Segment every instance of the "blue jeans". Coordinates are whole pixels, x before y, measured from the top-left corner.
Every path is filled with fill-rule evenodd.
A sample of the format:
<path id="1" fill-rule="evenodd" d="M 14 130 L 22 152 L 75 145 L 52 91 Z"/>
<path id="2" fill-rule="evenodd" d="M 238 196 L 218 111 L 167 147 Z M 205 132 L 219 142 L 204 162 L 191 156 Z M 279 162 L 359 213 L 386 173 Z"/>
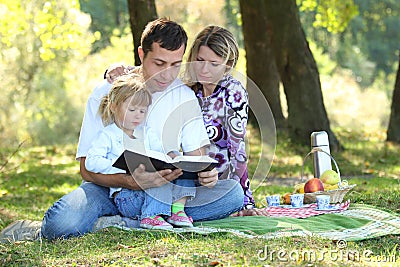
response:
<path id="1" fill-rule="evenodd" d="M 171 216 L 171 204 L 184 197 L 188 197 L 188 199 L 195 197 L 196 191 L 194 180 L 188 179 L 177 179 L 172 182 L 159 187 L 146 189 L 144 195 L 142 190 L 132 190 L 124 188 L 115 196 L 114 201 L 119 211 L 122 216 L 137 219 L 141 219 L 156 215 L 162 215 Z M 139 207 L 141 211 L 138 215 Z"/>
<path id="2" fill-rule="evenodd" d="M 95 223 L 99 217 L 115 215 L 119 214 L 118 210 L 111 197 L 109 199 L 109 188 L 96 185 L 88 182 L 84 182 L 75 190 L 64 196 L 48 209 L 44 216 L 41 231 L 42 236 L 47 239 L 64 238 L 82 235 L 91 231 Z M 243 189 L 237 181 L 233 180 L 221 180 L 212 188 L 207 188 L 202 186 L 196 188 L 196 197 L 186 203 L 185 212 L 196 221 L 214 220 L 224 218 L 241 209 L 243 205 L 244 197 Z M 144 199 L 145 191 L 134 191 L 138 194 L 134 206 L 137 210 L 137 214 L 140 214 Z"/>

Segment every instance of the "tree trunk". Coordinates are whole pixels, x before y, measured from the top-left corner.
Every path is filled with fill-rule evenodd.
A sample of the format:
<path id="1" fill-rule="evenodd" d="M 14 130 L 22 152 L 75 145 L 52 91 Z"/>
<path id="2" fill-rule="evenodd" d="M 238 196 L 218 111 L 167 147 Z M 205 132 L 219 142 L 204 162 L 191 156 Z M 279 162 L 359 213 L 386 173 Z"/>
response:
<path id="1" fill-rule="evenodd" d="M 391 112 L 387 133 L 387 141 L 392 141 L 398 143 L 400 143 L 400 56 L 399 58 L 399 64 L 397 72 L 396 80 L 392 98 Z"/>
<path id="2" fill-rule="evenodd" d="M 133 37 L 134 50 L 135 60 L 135 65 L 140 65 L 141 63 L 138 55 L 137 50 L 140 45 L 141 34 L 148 22 L 153 20 L 157 18 L 157 13 L 155 4 L 155 0 L 128 0 L 128 7 L 130 18 L 130 24 Z"/>
<path id="3" fill-rule="evenodd" d="M 305 144 L 310 144 L 310 134 L 315 131 L 325 131 L 328 133 L 331 149 L 335 151 L 341 148 L 338 140 L 330 128 L 330 123 L 324 106 L 318 70 L 301 25 L 299 17 L 299 11 L 295 0 L 265 0 L 265 10 L 267 17 L 267 21 L 271 28 L 271 32 L 272 50 L 275 57 L 277 68 L 284 86 L 288 108 L 288 130 L 292 141 Z"/>
<path id="4" fill-rule="evenodd" d="M 265 0 L 240 0 L 240 7 L 242 18 L 242 25 L 247 65 L 247 74 L 259 88 L 267 100 L 269 104 L 274 117 L 277 129 L 285 127 L 285 119 L 283 115 L 280 99 L 279 86 L 280 79 L 274 57 L 272 53 L 270 36 L 267 22 L 266 15 L 263 11 L 265 10 Z"/>

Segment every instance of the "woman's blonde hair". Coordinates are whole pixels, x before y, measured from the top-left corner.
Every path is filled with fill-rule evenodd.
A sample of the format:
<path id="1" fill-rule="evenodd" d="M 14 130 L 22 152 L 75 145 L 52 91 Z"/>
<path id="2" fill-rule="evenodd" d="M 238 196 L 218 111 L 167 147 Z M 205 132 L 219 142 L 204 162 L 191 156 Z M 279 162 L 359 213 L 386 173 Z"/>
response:
<path id="1" fill-rule="evenodd" d="M 99 108 L 99 112 L 104 126 L 106 126 L 114 122 L 115 122 L 115 113 L 127 99 L 132 97 L 131 102 L 132 105 L 144 106 L 148 106 L 152 103 L 152 99 L 151 95 L 145 88 L 145 84 L 141 75 L 135 74 L 131 74 L 118 77 L 113 83 L 112 87 L 110 91 L 107 95 L 102 98 Z"/>
<path id="2" fill-rule="evenodd" d="M 223 58 L 225 64 L 233 68 L 236 64 L 239 56 L 239 50 L 238 45 L 232 33 L 226 29 L 215 25 L 210 25 L 205 28 L 200 32 L 199 32 L 194 41 L 190 50 L 188 58 L 188 62 L 196 61 L 199 50 L 201 46 L 206 46 L 212 50 L 215 54 Z"/>
<path id="3" fill-rule="evenodd" d="M 199 32 L 194 41 L 190 50 L 187 62 L 192 62 L 197 61 L 197 57 L 201 46 L 206 46 L 212 50 L 215 54 L 219 56 L 225 61 L 222 63 L 230 67 L 227 68 L 227 72 L 236 66 L 238 60 L 239 54 L 239 48 L 237 43 L 232 33 L 226 29 L 215 25 L 210 25 L 205 28 L 200 32 Z M 193 84 L 196 80 L 193 68 L 189 65 L 187 69 L 185 78 L 189 84 Z"/>

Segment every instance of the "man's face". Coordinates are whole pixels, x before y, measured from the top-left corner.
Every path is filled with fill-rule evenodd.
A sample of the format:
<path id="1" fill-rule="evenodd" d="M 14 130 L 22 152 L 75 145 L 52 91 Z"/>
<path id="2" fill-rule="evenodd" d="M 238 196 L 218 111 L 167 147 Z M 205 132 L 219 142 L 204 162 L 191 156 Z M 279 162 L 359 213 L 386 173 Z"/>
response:
<path id="1" fill-rule="evenodd" d="M 146 86 L 151 93 L 164 91 L 177 77 L 178 73 L 179 73 L 185 48 L 183 44 L 178 50 L 172 51 L 163 48 L 157 43 L 152 43 L 152 50 L 144 58 L 144 51 L 139 47 L 139 55 L 140 59 L 141 59 L 144 77 L 146 81 Z"/>

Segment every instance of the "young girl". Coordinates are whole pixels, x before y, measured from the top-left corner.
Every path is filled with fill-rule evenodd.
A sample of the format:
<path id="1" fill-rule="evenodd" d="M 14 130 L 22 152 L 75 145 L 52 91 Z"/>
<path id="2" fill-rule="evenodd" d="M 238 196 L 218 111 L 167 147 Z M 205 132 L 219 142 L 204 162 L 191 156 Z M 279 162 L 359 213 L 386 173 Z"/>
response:
<path id="1" fill-rule="evenodd" d="M 143 153 L 147 150 L 163 151 L 162 144 L 150 128 L 145 127 L 142 123 L 146 117 L 147 110 L 152 101 L 150 93 L 144 88 L 144 84 L 139 75 L 132 74 L 119 77 L 114 83 L 109 93 L 102 99 L 99 110 L 103 123 L 105 127 L 91 144 L 85 163 L 86 169 L 91 172 L 109 174 L 120 173 L 124 171 L 112 166 L 115 160 L 119 157 L 126 147 Z M 137 197 L 136 191 L 123 188 L 110 188 L 110 194 L 120 212 L 123 216 L 133 218 L 140 217 L 140 227 L 150 229 L 165 229 L 174 228 L 171 224 L 183 227 L 192 227 L 192 219 L 185 214 L 184 207 L 187 199 L 195 196 L 194 182 L 190 180 L 177 180 L 159 187 L 146 189 L 146 193 L 143 206 L 141 208 L 141 214 L 136 214 L 131 200 Z M 168 156 L 175 157 L 174 153 L 169 151 Z M 163 218 L 167 216 L 167 222 Z"/>
<path id="2" fill-rule="evenodd" d="M 245 196 L 243 206 L 244 209 L 254 208 L 254 200 L 250 186 L 250 182 L 248 178 L 247 163 L 247 159 L 245 147 L 245 138 L 248 115 L 248 97 L 247 92 L 239 81 L 232 77 L 230 73 L 237 63 L 239 52 L 238 46 L 232 33 L 222 27 L 216 26 L 208 26 L 198 33 L 189 52 L 186 76 L 188 84 L 194 91 L 198 97 L 203 114 L 204 123 L 208 132 L 210 141 L 214 144 L 213 149 L 209 152 L 209 156 L 214 158 L 220 162 L 217 168 L 219 173 L 219 179 L 233 179 L 239 182 L 243 189 Z"/>

